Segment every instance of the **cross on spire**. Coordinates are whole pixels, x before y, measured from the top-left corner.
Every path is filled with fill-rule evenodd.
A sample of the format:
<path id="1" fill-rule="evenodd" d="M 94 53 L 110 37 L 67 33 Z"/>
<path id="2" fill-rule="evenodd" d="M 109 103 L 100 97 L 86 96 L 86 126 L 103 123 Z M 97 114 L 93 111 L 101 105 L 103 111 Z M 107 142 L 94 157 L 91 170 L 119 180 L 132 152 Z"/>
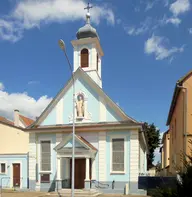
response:
<path id="1" fill-rule="evenodd" d="M 88 11 L 89 14 L 89 10 L 94 7 L 89 5 L 91 4 L 89 3 L 88 2 L 88 6 L 84 8 L 84 9 Z"/>

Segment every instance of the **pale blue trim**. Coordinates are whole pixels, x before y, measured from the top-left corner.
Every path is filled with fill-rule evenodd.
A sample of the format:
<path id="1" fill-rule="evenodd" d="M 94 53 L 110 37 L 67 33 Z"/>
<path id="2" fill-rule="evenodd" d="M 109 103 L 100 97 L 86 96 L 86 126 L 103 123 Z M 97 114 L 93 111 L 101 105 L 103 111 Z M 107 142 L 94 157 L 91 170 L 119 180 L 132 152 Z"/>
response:
<path id="1" fill-rule="evenodd" d="M 67 148 L 72 148 L 72 139 L 69 139 L 71 140 L 67 142 L 66 145 L 63 146 Z M 76 148 L 83 147 L 85 147 L 81 144 L 76 140 L 75 141 L 75 146 Z"/>
<path id="2" fill-rule="evenodd" d="M 90 85 L 81 78 L 80 77 L 75 81 L 75 85 L 76 93 L 77 93 L 81 91 L 85 93 L 86 97 L 88 98 L 87 105 L 87 110 L 91 115 L 91 122 L 99 122 L 100 111 L 99 102 L 99 96 L 90 86 Z M 72 118 L 72 87 L 70 87 L 68 91 L 65 94 L 63 98 L 64 106 L 63 112 L 64 111 L 63 117 L 64 117 L 63 121 L 65 124 L 69 123 L 69 119 L 70 115 Z"/>
<path id="3" fill-rule="evenodd" d="M 0 174 L 0 189 L 1 187 L 1 181 L 2 183 L 2 187 L 5 188 L 10 188 L 11 174 L 13 177 L 13 173 L 11 171 L 11 165 L 14 163 L 20 162 L 21 163 L 20 168 L 22 169 L 20 169 L 22 173 L 20 174 L 22 179 L 20 181 L 21 186 L 22 184 L 22 189 L 26 189 L 28 186 L 28 154 L 22 155 L 16 155 L 12 154 L 14 155 L 0 155 L 0 163 L 3 162 L 7 163 L 6 164 L 6 174 Z"/>
<path id="4" fill-rule="evenodd" d="M 107 132 L 106 141 L 106 172 L 106 176 L 107 180 L 105 181 L 112 181 L 114 180 L 118 182 L 129 182 L 130 174 L 130 132 L 128 131 L 118 131 L 114 132 Z M 110 170 L 110 138 L 115 135 L 125 137 L 127 145 L 128 150 L 127 151 L 127 159 L 125 163 L 127 166 L 125 174 L 109 174 L 111 173 Z"/>
<path id="5" fill-rule="evenodd" d="M 56 106 L 55 106 L 45 119 L 41 124 L 42 125 L 55 125 L 56 123 Z"/>
<path id="6" fill-rule="evenodd" d="M 111 121 L 122 121 L 122 118 L 116 114 L 116 113 L 112 108 L 107 105 L 106 106 L 106 120 L 110 122 Z"/>
<path id="7" fill-rule="evenodd" d="M 50 181 L 53 186 L 54 183 L 53 182 L 56 178 L 57 167 L 56 162 L 56 151 L 53 149 L 56 145 L 56 134 L 44 134 L 40 133 L 42 134 L 37 134 L 38 139 L 38 143 L 40 139 L 44 140 L 45 137 L 46 140 L 50 140 L 52 145 L 51 148 L 52 148 L 51 151 L 51 166 Z M 47 186 L 49 184 L 45 183 L 41 183 L 41 188 L 43 188 Z M 38 179 L 39 181 L 41 180 L 40 177 L 40 171 L 38 175 Z M 38 165 L 40 169 L 40 162 L 38 159 Z M 40 153 L 38 152 L 39 157 L 40 157 Z"/>

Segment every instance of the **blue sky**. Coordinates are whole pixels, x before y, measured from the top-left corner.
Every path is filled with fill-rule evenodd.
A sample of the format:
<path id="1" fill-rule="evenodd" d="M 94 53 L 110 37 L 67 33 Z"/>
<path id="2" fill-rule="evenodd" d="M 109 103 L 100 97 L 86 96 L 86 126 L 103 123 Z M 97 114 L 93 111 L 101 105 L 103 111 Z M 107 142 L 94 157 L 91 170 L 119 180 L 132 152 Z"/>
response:
<path id="1" fill-rule="evenodd" d="M 89 2 L 95 7 L 91 10 L 92 19 L 91 20 L 92 24 L 97 30 L 105 55 L 102 61 L 102 70 L 103 88 L 108 95 L 124 109 L 127 114 L 140 121 L 145 121 L 153 123 L 163 131 L 166 130 L 166 121 L 175 84 L 178 79 L 184 75 L 191 69 L 192 61 L 191 57 L 192 43 L 191 2 L 187 0 L 123 0 L 119 1 L 113 0 L 93 0 Z M 73 57 L 73 49 L 70 41 L 75 39 L 76 32 L 80 27 L 84 25 L 85 13 L 84 8 L 87 2 L 82 0 L 38 0 L 34 1 L 30 0 L 24 1 L 20 0 L 14 1 L 1 0 L 0 3 L 0 64 L 1 68 L 0 77 L 0 115 L 11 117 L 13 108 L 19 108 L 21 112 L 29 116 L 34 117 L 38 115 L 56 94 L 69 78 L 70 74 L 66 61 L 56 42 L 61 38 L 65 41 L 69 57 L 72 63 Z"/>

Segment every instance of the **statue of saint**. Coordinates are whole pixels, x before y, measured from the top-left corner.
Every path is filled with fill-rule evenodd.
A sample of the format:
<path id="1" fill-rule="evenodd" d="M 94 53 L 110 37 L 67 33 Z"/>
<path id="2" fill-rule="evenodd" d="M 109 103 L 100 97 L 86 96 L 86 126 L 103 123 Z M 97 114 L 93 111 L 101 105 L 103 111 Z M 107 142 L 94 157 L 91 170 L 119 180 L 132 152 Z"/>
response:
<path id="1" fill-rule="evenodd" d="M 77 97 L 76 107 L 77 111 L 77 117 L 84 117 L 84 98 L 82 94 L 79 94 Z"/>

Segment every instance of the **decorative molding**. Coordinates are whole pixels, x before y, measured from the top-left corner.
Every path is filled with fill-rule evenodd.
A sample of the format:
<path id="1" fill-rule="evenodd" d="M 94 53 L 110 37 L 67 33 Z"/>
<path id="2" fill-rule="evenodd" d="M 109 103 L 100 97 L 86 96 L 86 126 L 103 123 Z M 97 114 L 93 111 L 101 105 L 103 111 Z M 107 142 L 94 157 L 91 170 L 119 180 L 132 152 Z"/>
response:
<path id="1" fill-rule="evenodd" d="M 85 92 L 81 90 L 76 93 L 75 94 L 75 103 L 77 99 L 78 94 L 79 95 L 82 94 L 84 98 L 84 117 L 77 117 L 76 113 L 77 114 L 76 104 L 75 107 L 75 122 L 91 122 L 92 118 L 92 115 L 89 111 L 88 113 L 87 106 L 88 98 Z M 73 115 L 72 113 L 69 117 L 69 122 L 72 123 L 73 119 Z"/>
<path id="2" fill-rule="evenodd" d="M 106 132 L 99 132 L 99 181 L 106 181 Z"/>
<path id="3" fill-rule="evenodd" d="M 111 135 L 110 138 L 110 174 L 126 174 L 127 172 L 127 157 L 128 151 L 127 153 L 128 148 L 127 147 L 126 136 L 124 135 Z M 112 139 L 124 139 L 124 171 L 113 171 L 112 168 Z"/>
<path id="4" fill-rule="evenodd" d="M 138 132 L 135 131 L 131 131 L 130 140 L 130 181 L 133 182 L 138 182 L 139 166 L 139 136 Z"/>

